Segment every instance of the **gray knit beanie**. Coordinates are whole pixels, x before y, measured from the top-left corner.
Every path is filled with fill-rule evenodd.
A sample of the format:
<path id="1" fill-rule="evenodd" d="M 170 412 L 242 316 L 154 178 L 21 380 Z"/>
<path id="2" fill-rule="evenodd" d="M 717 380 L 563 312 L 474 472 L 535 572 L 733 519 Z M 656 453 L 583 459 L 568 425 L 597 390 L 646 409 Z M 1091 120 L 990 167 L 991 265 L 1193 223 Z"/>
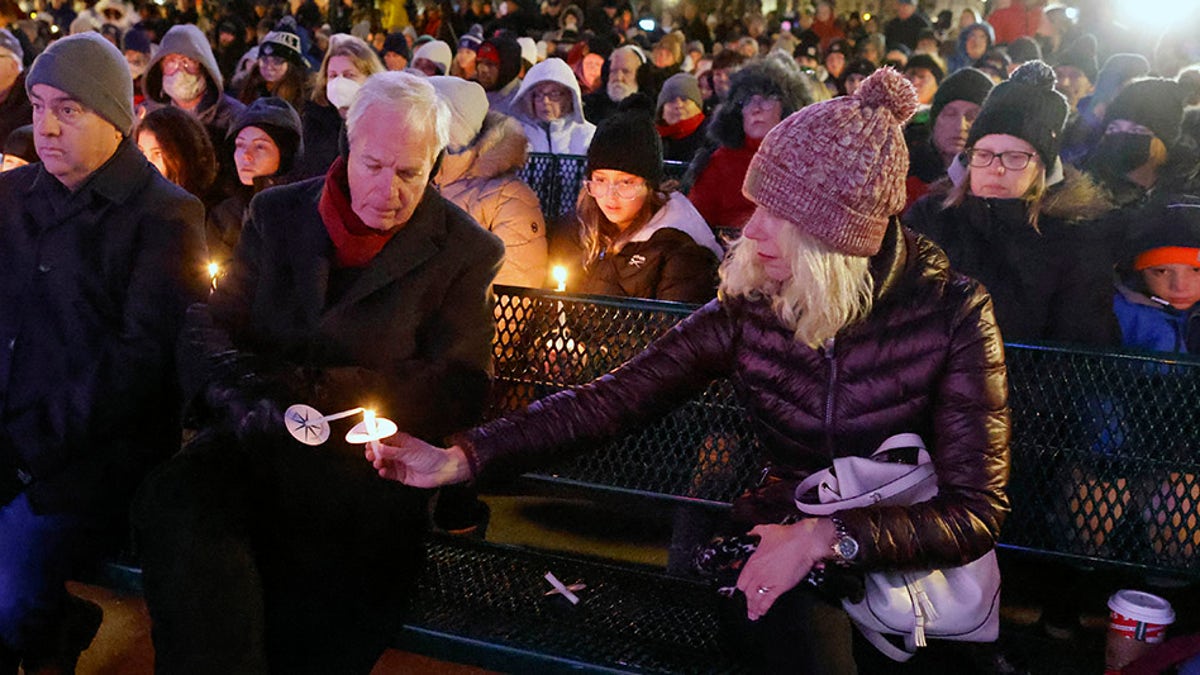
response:
<path id="1" fill-rule="evenodd" d="M 698 84 L 698 79 L 693 75 L 686 73 L 677 73 L 665 81 L 658 96 L 656 110 L 660 114 L 665 104 L 678 98 L 690 99 L 702 108 L 704 102 Z"/>
<path id="2" fill-rule="evenodd" d="M 26 91 L 30 94 L 35 85 L 44 84 L 63 91 L 112 124 L 126 137 L 130 135 L 134 122 L 132 81 L 127 63 L 121 52 L 98 33 L 88 31 L 57 40 L 36 58 L 26 79 Z"/>

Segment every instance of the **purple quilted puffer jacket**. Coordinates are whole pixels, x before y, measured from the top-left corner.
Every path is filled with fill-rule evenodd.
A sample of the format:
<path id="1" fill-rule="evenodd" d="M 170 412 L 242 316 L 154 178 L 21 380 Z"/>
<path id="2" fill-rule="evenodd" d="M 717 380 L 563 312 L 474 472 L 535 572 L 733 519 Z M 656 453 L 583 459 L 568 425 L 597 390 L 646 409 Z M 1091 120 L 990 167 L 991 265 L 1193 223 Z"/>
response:
<path id="1" fill-rule="evenodd" d="M 843 512 L 842 520 L 861 545 L 860 564 L 864 569 L 959 565 L 992 549 L 1009 506 L 1006 489 L 1009 472 L 1009 420 L 1003 347 L 987 291 L 979 284 L 950 270 L 945 256 L 935 245 L 893 223 L 871 267 L 876 280 L 876 301 L 871 315 L 816 351 L 795 341 L 766 304 L 739 298 L 711 301 L 622 367 L 584 387 L 551 396 L 518 413 L 455 438 L 478 472 L 522 470 L 557 452 L 569 452 L 574 441 L 596 441 L 663 414 L 719 377 L 731 378 L 763 444 L 769 478 L 759 490 L 740 497 L 733 511 L 748 523 L 774 522 L 789 509 L 793 486 L 806 475 L 829 465 L 833 456 L 869 456 L 885 438 L 897 433 L 916 432 L 927 441 L 939 478 L 938 497 L 910 507 L 873 507 Z"/>

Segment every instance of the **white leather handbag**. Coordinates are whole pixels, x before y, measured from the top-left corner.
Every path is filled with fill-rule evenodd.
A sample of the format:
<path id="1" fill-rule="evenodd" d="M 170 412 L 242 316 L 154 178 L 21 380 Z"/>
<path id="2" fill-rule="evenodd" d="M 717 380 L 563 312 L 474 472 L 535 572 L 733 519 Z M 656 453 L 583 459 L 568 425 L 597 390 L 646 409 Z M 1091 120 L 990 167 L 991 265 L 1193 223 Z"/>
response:
<path id="1" fill-rule="evenodd" d="M 884 654 L 897 661 L 908 661 L 928 638 L 978 642 L 995 641 L 999 632 L 1000 574 L 994 549 L 966 565 L 931 570 L 870 572 L 865 575 L 865 597 L 858 604 L 843 599 L 843 606 L 859 630 Z M 870 458 L 848 457 L 834 459 L 832 468 L 813 473 L 795 489 L 795 502 L 799 511 L 812 516 L 828 516 L 844 509 L 890 505 L 910 505 L 929 500 L 937 494 L 937 478 L 923 440 L 917 434 L 898 434 L 887 439 Z M 880 461 L 897 448 L 917 448 L 917 465 Z M 904 636 L 905 650 L 897 647 L 884 638 L 884 634 Z M 814 504 L 811 494 L 814 490 L 819 501 Z"/>

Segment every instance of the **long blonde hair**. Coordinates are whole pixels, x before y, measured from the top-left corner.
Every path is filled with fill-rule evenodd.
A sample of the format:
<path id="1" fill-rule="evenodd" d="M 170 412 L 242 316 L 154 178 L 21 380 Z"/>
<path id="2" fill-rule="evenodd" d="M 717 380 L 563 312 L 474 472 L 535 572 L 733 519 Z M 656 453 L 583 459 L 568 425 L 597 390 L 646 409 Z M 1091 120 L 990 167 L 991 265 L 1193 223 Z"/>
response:
<path id="1" fill-rule="evenodd" d="M 833 250 L 820 241 L 803 233 L 796 227 L 788 225 L 780 228 L 777 241 L 781 256 L 791 261 L 791 277 L 782 283 L 769 278 L 757 255 L 757 242 L 744 236 L 734 241 L 720 269 L 720 293 L 722 297 L 745 297 L 752 300 L 768 301 L 780 321 L 792 332 L 796 340 L 815 349 L 837 334 L 839 330 L 865 318 L 873 307 L 874 281 L 870 273 L 869 258 L 844 254 Z"/>

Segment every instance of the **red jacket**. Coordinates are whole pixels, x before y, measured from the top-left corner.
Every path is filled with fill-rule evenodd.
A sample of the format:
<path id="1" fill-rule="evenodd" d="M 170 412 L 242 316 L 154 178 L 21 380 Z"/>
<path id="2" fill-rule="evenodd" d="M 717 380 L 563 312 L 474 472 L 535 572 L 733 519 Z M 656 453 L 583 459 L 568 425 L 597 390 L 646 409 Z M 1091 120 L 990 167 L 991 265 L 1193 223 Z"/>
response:
<path id="1" fill-rule="evenodd" d="M 1008 44 L 1020 37 L 1034 36 L 1040 22 L 1043 8 L 1039 5 L 1028 9 L 1019 2 L 1015 1 L 1012 5 L 1006 8 L 996 10 L 985 19 L 994 28 L 995 38 L 995 44 L 1002 45 Z"/>
<path id="2" fill-rule="evenodd" d="M 762 141 L 747 138 L 741 148 L 730 148 L 723 146 L 714 151 L 689 192 L 688 197 L 710 226 L 714 228 L 740 228 L 747 222 L 756 208 L 754 204 L 742 195 L 741 189 L 749 164 Z"/>

